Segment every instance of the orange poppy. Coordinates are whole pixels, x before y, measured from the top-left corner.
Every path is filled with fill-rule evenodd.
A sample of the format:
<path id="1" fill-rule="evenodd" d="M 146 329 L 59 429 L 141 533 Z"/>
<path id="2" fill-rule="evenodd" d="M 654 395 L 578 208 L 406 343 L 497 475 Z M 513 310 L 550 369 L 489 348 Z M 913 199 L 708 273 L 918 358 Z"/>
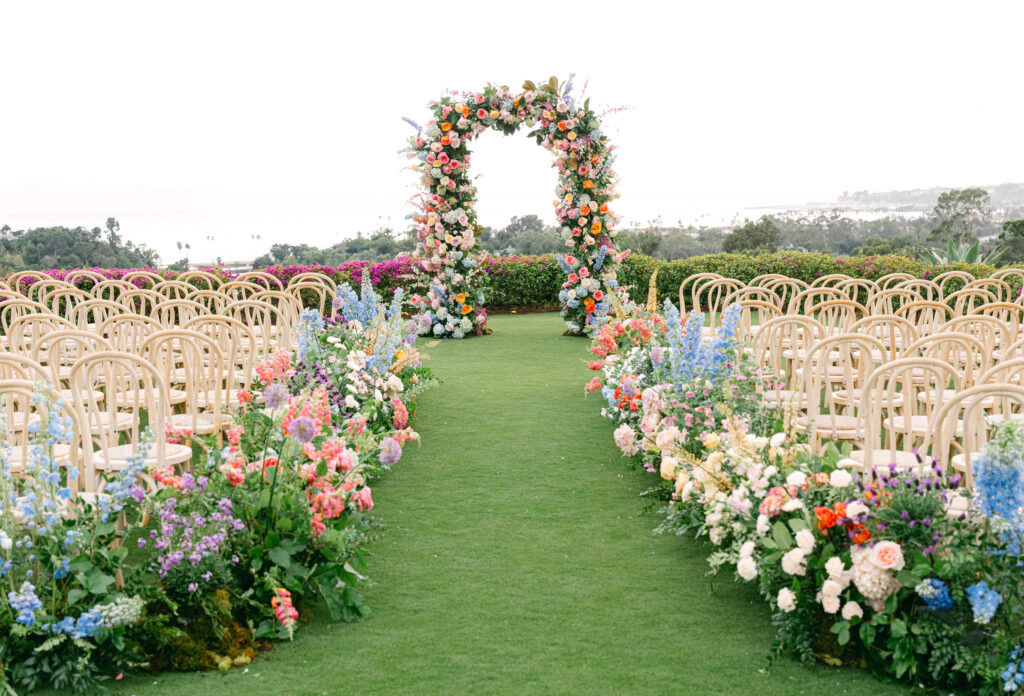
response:
<path id="1" fill-rule="evenodd" d="M 441 125 L 441 129 L 444 133 L 452 129 L 452 124 L 448 122 L 443 122 Z"/>
<path id="2" fill-rule="evenodd" d="M 590 189 L 594 188 L 594 182 L 590 180 L 584 180 L 583 185 L 584 189 Z"/>
<path id="3" fill-rule="evenodd" d="M 472 306 L 467 304 L 463 304 L 461 310 L 461 314 L 465 315 L 469 314 L 472 310 Z"/>

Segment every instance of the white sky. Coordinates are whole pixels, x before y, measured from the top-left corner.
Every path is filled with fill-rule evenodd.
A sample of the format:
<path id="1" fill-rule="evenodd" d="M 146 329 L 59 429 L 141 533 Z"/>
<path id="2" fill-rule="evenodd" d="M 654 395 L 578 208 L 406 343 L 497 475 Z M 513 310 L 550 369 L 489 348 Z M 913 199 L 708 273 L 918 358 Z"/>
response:
<path id="1" fill-rule="evenodd" d="M 250 259 L 277 240 L 326 245 L 387 220 L 400 227 L 417 179 L 398 152 L 412 131 L 399 117 L 427 120 L 426 104 L 447 89 L 478 89 L 489 81 L 517 87 L 525 80 L 577 74 L 577 89 L 588 79 L 592 104 L 632 107 L 607 119 L 607 130 L 618 148 L 619 211 L 626 222 L 726 219 L 746 206 L 828 200 L 845 190 L 956 186 L 1024 180 L 1020 41 L 1024 2 L 753 2 L 420 3 L 94 2 L 0 2 L 0 223 L 20 227 L 54 224 L 101 226 L 108 215 L 118 216 L 125 236 L 158 249 L 166 262 L 176 259 L 175 240 L 193 244 L 192 259 Z M 488 132 L 473 144 L 482 223 L 502 227 L 512 215 L 534 212 L 548 218 L 556 180 L 548 154 L 524 136 L 505 138 Z"/>

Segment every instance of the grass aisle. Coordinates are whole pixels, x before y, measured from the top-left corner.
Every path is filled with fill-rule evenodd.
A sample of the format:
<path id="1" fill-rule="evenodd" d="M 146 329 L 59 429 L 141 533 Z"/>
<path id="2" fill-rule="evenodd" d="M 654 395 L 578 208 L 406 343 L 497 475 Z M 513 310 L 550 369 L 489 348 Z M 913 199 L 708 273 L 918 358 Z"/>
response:
<path id="1" fill-rule="evenodd" d="M 299 631 L 295 641 L 259 658 L 246 673 L 163 675 L 118 686 L 116 693 L 190 694 L 668 694 L 898 694 L 862 672 L 802 667 L 784 658 L 768 673 L 761 672 L 772 636 L 768 613 L 752 589 L 726 578 L 706 579 L 705 547 L 689 539 L 651 535 L 657 518 L 637 515 L 643 505 L 637 494 L 652 483 L 647 474 L 629 471 L 612 441 L 610 424 L 599 417 L 599 397 L 584 398 L 586 341 L 559 336 L 563 326 L 556 314 L 492 318 L 493 337 L 445 343 L 428 350 L 431 366 L 444 383 L 422 396 L 417 427 L 424 437 L 373 490 L 388 531 L 372 548 L 371 571 L 375 585 L 366 592 L 374 614 L 358 625 L 316 621 Z"/>

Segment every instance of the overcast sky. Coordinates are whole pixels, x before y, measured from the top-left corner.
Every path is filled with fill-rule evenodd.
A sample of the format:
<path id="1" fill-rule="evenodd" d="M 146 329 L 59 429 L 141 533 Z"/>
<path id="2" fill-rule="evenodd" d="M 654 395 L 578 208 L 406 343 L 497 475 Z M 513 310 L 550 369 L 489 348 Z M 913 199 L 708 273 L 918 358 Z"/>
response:
<path id="1" fill-rule="evenodd" d="M 174 261 L 176 240 L 193 244 L 193 258 L 250 259 L 278 240 L 326 245 L 385 222 L 404 227 L 416 178 L 399 152 L 412 130 L 400 117 L 427 120 L 427 102 L 450 89 L 478 89 L 488 82 L 511 85 L 574 72 L 593 104 L 630 109 L 607 117 L 607 131 L 618 147 L 619 205 L 627 224 L 654 219 L 696 221 L 731 215 L 749 206 L 829 200 L 845 190 L 929 187 L 1024 181 L 1020 39 L 1024 2 L 797 2 L 371 3 L 83 2 L 0 2 L 0 225 L 101 225 L 108 215 L 120 219 L 123 233 Z M 482 224 L 502 227 L 512 215 L 535 212 L 549 219 L 556 180 L 549 155 L 523 136 L 508 138 L 486 133 L 473 144 Z"/>

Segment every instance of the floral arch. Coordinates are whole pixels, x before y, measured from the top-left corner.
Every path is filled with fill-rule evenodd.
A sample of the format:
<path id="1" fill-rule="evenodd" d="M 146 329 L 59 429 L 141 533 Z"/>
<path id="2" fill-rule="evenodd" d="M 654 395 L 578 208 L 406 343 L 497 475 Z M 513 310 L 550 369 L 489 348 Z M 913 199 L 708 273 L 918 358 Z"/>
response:
<path id="1" fill-rule="evenodd" d="M 421 173 L 423 191 L 414 198 L 416 212 L 413 217 L 419 242 L 416 267 L 424 291 L 411 299 L 420 308 L 419 327 L 420 333 L 459 339 L 471 332 L 482 333 L 487 320 L 482 265 L 487 259 L 473 254 L 480 228 L 475 208 L 477 190 L 470 178 L 470 140 L 491 128 L 510 136 L 525 124 L 533 130 L 528 134 L 554 155 L 559 177 L 554 208 L 567 252 L 556 257 L 567 277 L 561 289 L 562 315 L 570 332 L 590 335 L 609 319 L 609 297 L 617 288 L 616 267 L 626 254 L 616 254 L 613 241 L 618 219 L 609 206 L 616 197 L 613 153 L 596 114 L 590 109 L 589 98 L 580 105 L 571 97 L 572 77 L 563 85 L 554 77 L 539 86 L 528 80 L 520 92 L 490 85 L 478 92 L 451 92 L 430 104 L 433 118 L 422 127 L 406 118 L 418 133 L 409 139 L 408 157 L 416 160 L 412 168 Z"/>

